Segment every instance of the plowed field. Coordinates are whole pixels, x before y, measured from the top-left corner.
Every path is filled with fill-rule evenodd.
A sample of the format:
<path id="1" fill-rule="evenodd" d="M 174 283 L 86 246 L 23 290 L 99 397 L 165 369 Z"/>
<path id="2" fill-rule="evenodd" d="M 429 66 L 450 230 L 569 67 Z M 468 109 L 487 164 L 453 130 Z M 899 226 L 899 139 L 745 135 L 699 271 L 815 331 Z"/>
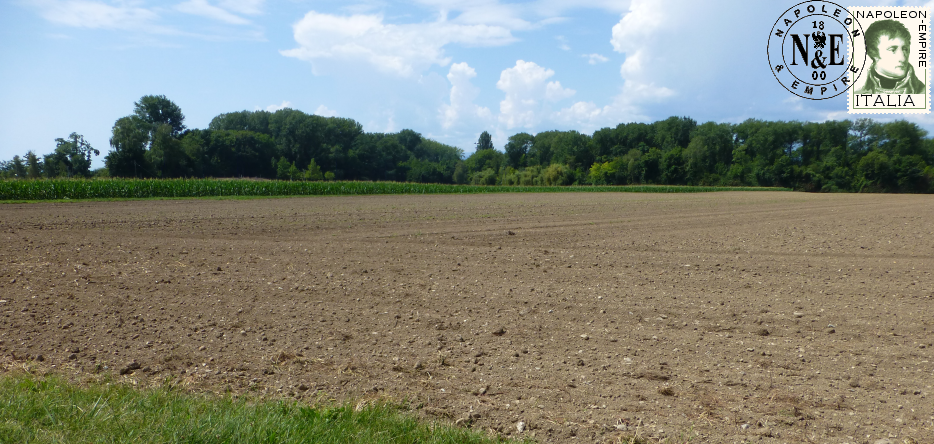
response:
<path id="1" fill-rule="evenodd" d="M 934 201 L 931 196 L 877 195 L 821 195 L 785 192 L 680 194 L 601 193 L 340 197 L 247 200 L 198 200 L 0 205 L 0 361 L 8 370 L 29 363 L 79 378 L 105 374 L 142 384 L 181 383 L 195 389 L 304 399 L 407 400 L 426 416 L 512 436 L 533 436 L 540 442 L 611 442 L 633 435 L 672 442 L 876 442 L 934 442 Z"/>

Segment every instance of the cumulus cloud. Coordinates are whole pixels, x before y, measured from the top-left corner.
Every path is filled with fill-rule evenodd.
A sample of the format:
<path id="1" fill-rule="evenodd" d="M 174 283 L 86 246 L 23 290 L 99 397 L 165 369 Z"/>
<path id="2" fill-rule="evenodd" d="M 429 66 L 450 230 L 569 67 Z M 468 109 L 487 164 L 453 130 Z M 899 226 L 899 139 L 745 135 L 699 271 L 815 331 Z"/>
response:
<path id="1" fill-rule="evenodd" d="M 730 17 L 753 17 L 761 13 L 753 2 L 730 3 L 729 8 L 687 0 L 632 0 L 630 9 L 612 29 L 611 45 L 616 52 L 625 54 L 625 60 L 619 70 L 624 82 L 624 92 L 632 103 L 658 102 L 673 97 L 690 97 L 693 103 L 702 103 L 697 97 L 722 97 L 726 94 L 749 94 L 762 89 L 750 86 L 761 81 L 750 74 L 754 68 L 765 66 L 759 61 L 745 55 L 762 51 L 763 41 L 754 39 L 742 38 L 737 39 L 735 29 L 724 26 L 710 26 L 724 20 L 724 11 L 728 12 Z M 771 26 L 771 20 L 763 20 L 763 26 Z M 766 72 L 762 69 L 753 72 Z"/>
<path id="2" fill-rule="evenodd" d="M 590 132 L 605 126 L 611 126 L 621 122 L 639 121 L 648 120 L 649 116 L 638 106 L 634 104 L 625 92 L 619 94 L 608 104 L 601 107 L 592 102 L 577 102 L 569 107 L 562 109 L 555 113 L 554 120 L 562 125 L 586 132 Z"/>
<path id="3" fill-rule="evenodd" d="M 473 103 L 481 90 L 472 84 L 471 79 L 477 76 L 476 71 L 466 63 L 462 62 L 451 65 L 447 78 L 451 84 L 450 103 L 442 105 L 440 112 L 442 128 L 446 130 L 456 125 L 490 119 L 491 115 L 489 108 L 479 106 Z"/>
<path id="4" fill-rule="evenodd" d="M 449 44 L 460 44 L 470 46 L 493 46 L 506 44 L 515 41 L 509 29 L 484 24 L 464 25 L 441 20 L 429 23 L 399 24 L 384 23 L 384 18 L 379 15 L 356 14 L 348 16 L 325 14 L 311 11 L 293 26 L 294 38 L 300 47 L 280 52 L 286 56 L 312 62 L 323 59 L 363 60 L 383 72 L 409 76 L 432 65 L 446 66 L 451 60 L 444 54 L 444 47 Z"/>
<path id="5" fill-rule="evenodd" d="M 558 81 L 547 82 L 554 74 L 553 70 L 544 68 L 533 62 L 518 60 L 515 66 L 502 71 L 500 78 L 496 86 L 505 93 L 505 98 L 501 101 L 499 120 L 509 129 L 520 127 L 530 128 L 541 121 L 549 112 L 549 108 L 546 102 L 556 102 L 570 97 L 575 94 L 575 90 L 563 88 Z"/>
<path id="6" fill-rule="evenodd" d="M 175 6 L 178 11 L 189 14 L 201 16 L 220 21 L 230 24 L 239 25 L 249 24 L 251 22 L 220 7 L 212 5 L 206 0 L 188 0 Z"/>
<path id="7" fill-rule="evenodd" d="M 326 117 L 334 117 L 338 115 L 337 111 L 330 109 L 326 106 L 322 104 L 314 112 L 314 114 L 319 116 Z"/>
<path id="8" fill-rule="evenodd" d="M 638 99 L 650 98 L 653 91 L 657 91 L 666 97 L 675 93 L 666 87 L 656 85 L 654 79 L 658 78 L 648 64 L 661 64 L 672 57 L 670 52 L 662 51 L 657 42 L 664 38 L 664 29 L 677 19 L 677 14 L 672 14 L 674 5 L 672 0 L 634 0 L 629 11 L 612 29 L 611 43 L 615 51 L 626 54 L 626 61 L 621 65 L 620 74 L 626 82 L 625 86 L 629 91 L 639 93 Z"/>

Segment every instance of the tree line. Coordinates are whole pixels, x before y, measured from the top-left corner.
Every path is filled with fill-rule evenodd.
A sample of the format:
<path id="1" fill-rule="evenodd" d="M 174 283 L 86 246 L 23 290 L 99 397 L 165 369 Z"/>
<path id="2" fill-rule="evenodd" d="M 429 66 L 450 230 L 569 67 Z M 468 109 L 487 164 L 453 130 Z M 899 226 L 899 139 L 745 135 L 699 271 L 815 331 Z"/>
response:
<path id="1" fill-rule="evenodd" d="M 133 113 L 115 121 L 103 170 L 90 171 L 91 156 L 100 154 L 77 133 L 56 140 L 54 152 L 41 158 L 31 152 L 0 164 L 0 178 L 17 178 L 110 176 L 115 177 L 250 177 L 287 180 L 347 180 L 496 185 L 606 185 L 651 184 L 729 186 L 778 186 L 817 192 L 934 192 L 934 142 L 920 126 L 903 120 L 885 123 L 870 120 L 813 122 L 747 120 L 738 124 L 708 122 L 700 124 L 688 117 L 673 117 L 651 123 L 625 123 L 586 134 L 575 131 L 522 132 L 509 137 L 502 151 L 495 149 L 489 132 L 481 133 L 474 152 L 466 158 L 462 149 L 436 142 L 408 129 L 395 133 L 366 133 L 354 119 L 310 115 L 297 110 L 231 112 L 216 116 L 205 129 L 187 129 L 181 109 L 164 96 L 145 96 L 135 103 Z"/>

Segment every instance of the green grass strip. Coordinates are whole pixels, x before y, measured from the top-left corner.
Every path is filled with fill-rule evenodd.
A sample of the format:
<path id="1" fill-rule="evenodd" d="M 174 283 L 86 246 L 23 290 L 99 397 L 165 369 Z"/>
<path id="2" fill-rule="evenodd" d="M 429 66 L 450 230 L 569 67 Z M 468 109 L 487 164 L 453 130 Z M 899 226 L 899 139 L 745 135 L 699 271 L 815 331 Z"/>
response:
<path id="1" fill-rule="evenodd" d="M 691 193 L 725 191 L 791 191 L 786 188 L 692 186 L 646 185 L 620 186 L 494 186 L 458 185 L 382 182 L 319 182 L 207 179 L 53 179 L 49 180 L 12 180 L 0 181 L 0 201 L 33 201 L 56 200 L 174 198 L 202 197 L 322 196 L 357 195 L 521 193 L 592 192 Z"/>
<path id="2" fill-rule="evenodd" d="M 351 406 L 331 407 L 313 407 L 290 401 L 264 401 L 254 402 L 215 395 L 198 395 L 165 388 L 140 389 L 121 384 L 102 384 L 80 387 L 55 376 L 42 378 L 28 375 L 0 376 L 0 443 L 320 443 L 486 443 L 505 442 L 471 430 L 421 422 L 399 407 L 388 404 L 371 405 L 358 411 Z"/>

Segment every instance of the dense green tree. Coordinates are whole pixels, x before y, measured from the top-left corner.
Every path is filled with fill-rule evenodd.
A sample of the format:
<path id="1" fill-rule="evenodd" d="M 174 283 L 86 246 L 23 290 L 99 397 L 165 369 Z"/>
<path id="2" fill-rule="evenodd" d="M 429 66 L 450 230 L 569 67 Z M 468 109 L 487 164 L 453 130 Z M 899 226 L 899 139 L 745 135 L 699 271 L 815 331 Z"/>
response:
<path id="1" fill-rule="evenodd" d="M 696 120 L 686 117 L 675 117 L 673 116 L 665 120 L 656 122 L 652 125 L 653 127 L 654 142 L 652 145 L 658 147 L 663 150 L 667 150 L 676 147 L 687 147 L 691 140 L 691 135 L 697 126 Z"/>
<path id="2" fill-rule="evenodd" d="M 100 155 L 99 151 L 95 149 L 85 140 L 83 136 L 73 132 L 69 135 L 67 139 L 61 138 L 55 139 L 56 147 L 53 153 L 45 156 L 44 162 L 47 166 L 46 173 L 49 177 L 54 177 L 58 176 L 69 177 L 77 176 L 82 177 L 90 177 L 90 168 L 92 155 Z"/>
<path id="3" fill-rule="evenodd" d="M 206 145 L 205 136 L 209 137 L 210 130 L 192 130 L 186 132 L 181 139 L 181 148 L 190 163 L 188 170 L 191 176 L 198 177 L 204 177 L 206 167 L 210 162 Z"/>
<path id="4" fill-rule="evenodd" d="M 534 137 L 533 144 L 529 149 L 527 155 L 527 164 L 531 166 L 537 165 L 546 167 L 552 163 L 553 146 L 555 138 L 562 133 L 559 131 L 547 131 L 538 133 Z"/>
<path id="5" fill-rule="evenodd" d="M 43 166 L 42 162 L 39 158 L 34 152 L 30 150 L 26 153 L 27 178 L 32 179 L 37 179 L 43 176 Z"/>
<path id="6" fill-rule="evenodd" d="M 471 174 L 488 169 L 492 170 L 494 174 L 498 172 L 501 167 L 505 165 L 505 155 L 497 150 L 483 149 L 485 150 L 477 150 L 465 160 L 467 171 Z"/>
<path id="7" fill-rule="evenodd" d="M 892 166 L 897 184 L 897 191 L 901 192 L 916 193 L 920 193 L 927 192 L 930 188 L 930 183 L 929 178 L 925 175 L 925 171 L 928 166 L 919 154 L 910 156 L 894 156 L 892 160 Z"/>
<path id="8" fill-rule="evenodd" d="M 146 153 L 147 159 L 153 167 L 157 177 L 168 178 L 190 176 L 193 170 L 190 165 L 191 161 L 183 147 L 182 141 L 173 136 L 173 130 L 171 126 L 167 124 L 163 124 L 158 126 L 152 136 L 152 142 L 149 149 Z"/>
<path id="9" fill-rule="evenodd" d="M 409 129 L 404 129 L 395 135 L 398 142 L 408 151 L 414 153 L 423 140 L 421 134 Z"/>
<path id="10" fill-rule="evenodd" d="M 15 154 L 10 165 L 10 169 L 14 177 L 18 179 L 25 179 L 27 176 L 27 169 L 21 157 Z"/>
<path id="11" fill-rule="evenodd" d="M 427 161 L 442 164 L 453 169 L 454 166 L 464 158 L 464 153 L 461 149 L 432 140 L 422 138 L 420 143 L 411 151 L 418 158 Z"/>
<path id="12" fill-rule="evenodd" d="M 645 155 L 641 157 L 643 180 L 644 183 L 653 184 L 657 184 L 662 182 L 663 170 L 663 155 L 662 151 L 656 148 L 651 148 Z"/>
<path id="13" fill-rule="evenodd" d="M 476 147 L 476 151 L 487 150 L 493 150 L 494 148 L 492 141 L 491 135 L 487 131 L 483 131 L 480 135 L 477 142 Z"/>
<path id="14" fill-rule="evenodd" d="M 214 131 L 208 131 L 203 134 L 205 141 L 204 153 L 207 163 L 202 165 L 206 176 L 217 177 L 261 177 L 274 178 L 277 173 L 276 166 L 269 163 L 269 159 L 276 158 L 277 149 L 274 141 L 269 135 L 248 131 L 228 131 L 224 130 Z"/>
<path id="15" fill-rule="evenodd" d="M 927 154 L 924 149 L 923 138 L 927 135 L 926 131 L 920 128 L 917 124 L 903 120 L 883 124 L 883 130 L 884 138 L 879 144 L 879 148 L 883 150 L 888 156 L 922 156 L 922 159 Z"/>
<path id="16" fill-rule="evenodd" d="M 288 161 L 284 156 L 281 156 L 276 164 L 276 178 L 280 180 L 291 180 L 290 171 L 290 167 L 294 165 Z"/>
<path id="17" fill-rule="evenodd" d="M 374 179 L 389 180 L 404 180 L 404 167 L 401 169 L 399 164 L 409 157 L 409 153 L 404 146 L 397 138 L 391 137 L 385 137 L 377 142 L 374 161 Z"/>
<path id="18" fill-rule="evenodd" d="M 534 143 L 534 137 L 530 134 L 523 132 L 510 136 L 504 148 L 507 156 L 508 165 L 514 168 L 521 168 L 526 166 L 526 156 Z"/>
<path id="19" fill-rule="evenodd" d="M 453 173 L 452 179 L 454 183 L 459 184 L 466 184 L 469 177 L 469 173 L 465 162 L 458 162 Z"/>
<path id="20" fill-rule="evenodd" d="M 662 170 L 661 179 L 664 184 L 685 184 L 686 176 L 683 152 L 679 146 L 666 151 L 662 154 Z"/>
<path id="21" fill-rule="evenodd" d="M 859 162 L 857 166 L 857 191 L 864 192 L 879 192 L 889 190 L 896 184 L 896 176 L 893 171 L 892 165 L 889 157 L 882 150 L 873 150 L 864 156 Z"/>
<path id="22" fill-rule="evenodd" d="M 118 177 L 150 177 L 154 175 L 152 167 L 146 156 L 146 147 L 149 140 L 149 130 L 152 126 L 135 115 L 118 119 L 114 125 L 110 142 L 112 150 L 105 158 L 105 164 L 111 176 Z"/>
<path id="23" fill-rule="evenodd" d="M 320 168 L 316 163 L 313 158 L 304 172 L 304 180 L 311 181 L 320 181 L 324 179 L 323 174 Z"/>
<path id="24" fill-rule="evenodd" d="M 556 186 L 569 185 L 573 183 L 574 177 L 573 171 L 566 166 L 565 165 L 556 163 L 549 166 L 542 171 L 542 184 L 548 186 Z"/>
<path id="25" fill-rule="evenodd" d="M 269 135 L 273 135 L 270 130 L 270 117 L 272 113 L 265 111 L 238 111 L 240 112 L 223 113 L 213 118 L 207 129 L 214 130 L 247 131 L 262 133 Z M 289 110 L 284 112 L 290 112 L 293 110 Z"/>
<path id="26" fill-rule="evenodd" d="M 690 183 L 699 184 L 715 184 L 720 181 L 715 176 L 726 173 L 733 156 L 734 140 L 731 125 L 708 122 L 695 128 L 694 132 L 683 154 L 686 164 L 687 179 Z"/>
<path id="27" fill-rule="evenodd" d="M 590 136 L 574 131 L 568 131 L 566 132 L 561 132 L 554 137 L 551 148 L 552 156 L 552 162 L 565 164 L 572 169 L 586 168 L 593 164 L 595 160 L 591 146 L 591 140 Z"/>
<path id="28" fill-rule="evenodd" d="M 184 121 L 185 118 L 181 111 L 180 107 L 163 95 L 148 95 L 142 97 L 139 101 L 134 103 L 134 114 L 144 122 L 150 125 L 150 134 L 154 134 L 161 125 L 169 125 L 173 137 L 180 135 L 185 128 Z"/>

